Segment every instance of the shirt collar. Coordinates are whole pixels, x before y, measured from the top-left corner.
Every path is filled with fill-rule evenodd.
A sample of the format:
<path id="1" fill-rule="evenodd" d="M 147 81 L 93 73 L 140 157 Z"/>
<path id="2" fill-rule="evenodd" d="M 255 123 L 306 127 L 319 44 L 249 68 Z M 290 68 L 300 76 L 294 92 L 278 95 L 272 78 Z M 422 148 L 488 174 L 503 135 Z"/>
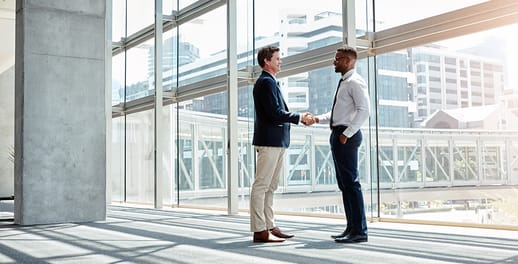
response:
<path id="1" fill-rule="evenodd" d="M 352 76 L 355 71 L 354 67 L 353 69 L 350 70 L 343 75 L 342 74 L 342 78 L 340 79 L 345 80 L 348 78 Z"/>

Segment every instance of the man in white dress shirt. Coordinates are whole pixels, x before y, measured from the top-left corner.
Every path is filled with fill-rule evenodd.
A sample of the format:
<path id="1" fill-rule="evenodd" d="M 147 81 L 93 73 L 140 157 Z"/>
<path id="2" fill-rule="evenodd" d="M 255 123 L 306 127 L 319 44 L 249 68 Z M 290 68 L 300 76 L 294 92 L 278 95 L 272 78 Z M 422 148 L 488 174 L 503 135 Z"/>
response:
<path id="1" fill-rule="evenodd" d="M 347 223 L 347 227 L 342 233 L 331 236 L 338 243 L 356 243 L 368 241 L 366 220 L 363 197 L 358 173 L 358 156 L 359 148 L 362 142 L 362 134 L 360 130 L 361 125 L 368 119 L 370 110 L 367 85 L 363 78 L 355 71 L 355 65 L 357 58 L 357 53 L 355 49 L 347 46 L 337 49 L 333 63 L 336 71 L 342 75 L 337 88 L 331 111 L 313 118 L 316 123 L 329 123 L 331 130 L 330 143 L 336 174 L 337 184 L 341 191 Z"/>

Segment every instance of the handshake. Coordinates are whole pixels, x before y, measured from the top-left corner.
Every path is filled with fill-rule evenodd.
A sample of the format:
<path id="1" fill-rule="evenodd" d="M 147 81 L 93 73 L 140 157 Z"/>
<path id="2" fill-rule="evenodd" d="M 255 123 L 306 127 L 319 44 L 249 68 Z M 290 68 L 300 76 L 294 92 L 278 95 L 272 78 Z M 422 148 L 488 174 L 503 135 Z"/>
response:
<path id="1" fill-rule="evenodd" d="M 301 123 L 307 126 L 310 126 L 314 124 L 319 122 L 319 119 L 315 116 L 308 112 L 302 114 Z"/>

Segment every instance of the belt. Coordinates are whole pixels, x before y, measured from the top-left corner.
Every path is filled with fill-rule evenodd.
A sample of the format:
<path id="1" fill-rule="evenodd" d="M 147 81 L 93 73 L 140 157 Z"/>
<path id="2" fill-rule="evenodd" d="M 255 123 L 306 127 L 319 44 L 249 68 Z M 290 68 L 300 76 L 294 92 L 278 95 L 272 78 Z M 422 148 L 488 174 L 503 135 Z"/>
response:
<path id="1" fill-rule="evenodd" d="M 337 126 L 333 126 L 332 125 L 331 130 L 341 130 L 343 131 L 348 128 L 348 126 L 342 125 L 335 125 Z"/>

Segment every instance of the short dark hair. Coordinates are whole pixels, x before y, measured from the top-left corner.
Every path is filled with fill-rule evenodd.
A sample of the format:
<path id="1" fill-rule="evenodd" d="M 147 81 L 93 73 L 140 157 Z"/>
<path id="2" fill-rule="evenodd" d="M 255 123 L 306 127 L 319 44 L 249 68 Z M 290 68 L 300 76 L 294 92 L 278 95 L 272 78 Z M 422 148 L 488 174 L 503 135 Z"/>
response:
<path id="1" fill-rule="evenodd" d="M 357 51 L 353 47 L 347 46 L 346 45 L 342 47 L 337 49 L 338 52 L 342 52 L 343 53 L 350 58 L 356 60 L 358 55 L 357 56 Z"/>
<path id="2" fill-rule="evenodd" d="M 270 46 L 267 46 L 260 48 L 258 52 L 257 57 L 258 62 L 262 69 L 264 67 L 265 63 L 264 61 L 265 59 L 270 60 L 275 52 L 279 52 L 280 49 L 278 47 L 269 45 Z"/>

